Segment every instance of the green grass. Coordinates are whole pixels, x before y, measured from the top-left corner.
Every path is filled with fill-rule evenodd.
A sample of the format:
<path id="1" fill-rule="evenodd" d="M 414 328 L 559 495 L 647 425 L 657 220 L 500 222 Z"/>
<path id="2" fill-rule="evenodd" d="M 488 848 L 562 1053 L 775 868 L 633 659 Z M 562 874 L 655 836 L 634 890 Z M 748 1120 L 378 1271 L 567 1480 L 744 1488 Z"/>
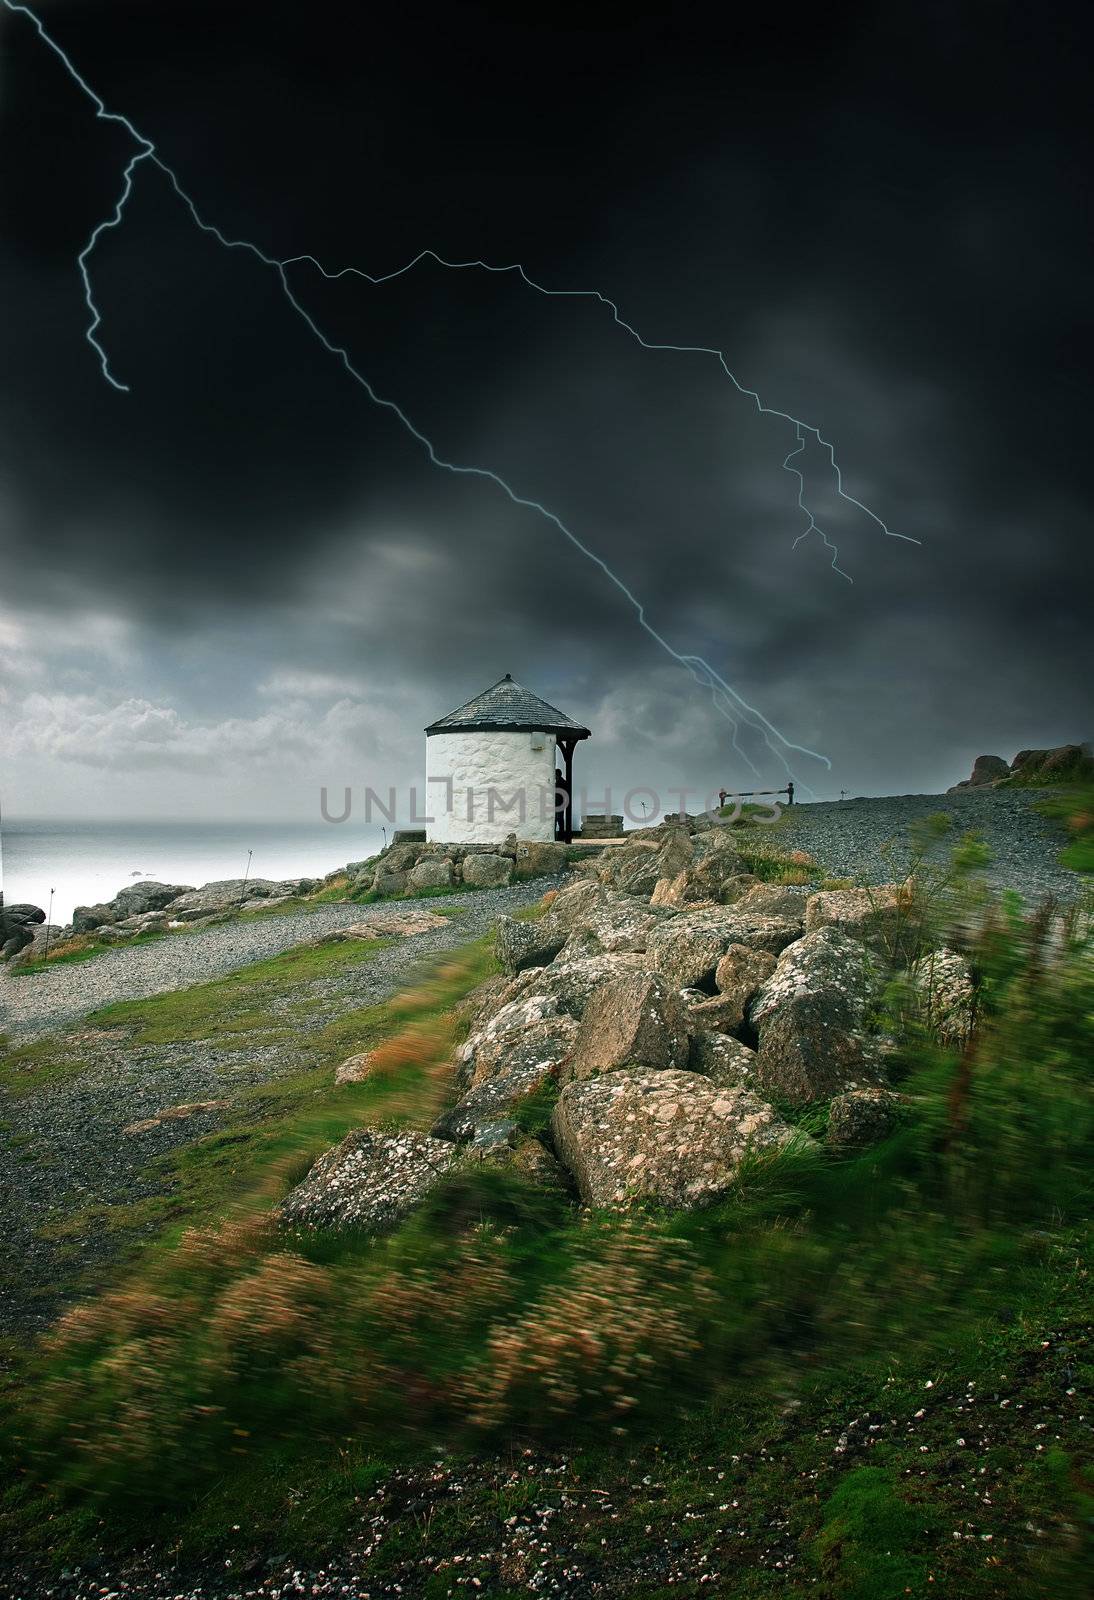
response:
<path id="1" fill-rule="evenodd" d="M 1061 792 L 1047 797 L 1036 803 L 1036 809 L 1047 817 L 1063 823 L 1069 835 L 1069 842 L 1060 854 L 1060 862 L 1074 871 L 1085 874 L 1094 873 L 1094 786 L 1087 784 L 1075 787 L 1065 787 Z"/>
<path id="2" fill-rule="evenodd" d="M 1009 914 L 977 953 L 985 1006 L 974 1058 L 944 1050 L 904 1023 L 894 1071 L 909 1104 L 906 1121 L 879 1147 L 837 1157 L 806 1147 L 746 1164 L 726 1199 L 702 1212 L 625 1218 L 589 1215 L 503 1166 L 457 1169 L 390 1238 L 271 1232 L 263 1218 L 317 1152 L 354 1125 L 427 1127 L 447 1091 L 454 1001 L 493 970 L 485 941 L 467 949 L 399 1001 L 301 1029 L 299 1072 L 240 1096 L 225 1127 L 171 1157 L 171 1182 L 140 1217 L 153 1239 L 116 1292 L 95 1299 L 43 1349 L 20 1356 L 8 1401 L 14 1486 L 0 1511 L 0 1535 L 63 1560 L 91 1545 L 168 1538 L 182 1554 L 240 1566 L 254 1547 L 322 1551 L 359 1520 L 394 1465 L 449 1463 L 464 1492 L 432 1501 L 425 1525 L 384 1502 L 385 1537 L 370 1559 L 369 1579 L 409 1581 L 412 1560 L 500 1548 L 512 1519 L 556 1493 L 553 1538 L 580 1562 L 618 1574 L 617 1593 L 663 1596 L 672 1561 L 722 1572 L 721 1587 L 673 1582 L 674 1594 L 829 1595 L 869 1600 L 930 1591 L 976 1597 L 1077 1593 L 1090 1495 L 1078 1421 L 1092 1303 L 1087 1267 L 1094 979 L 1084 953 L 1048 970 L 1033 930 Z M 259 1028 L 263 996 L 221 982 L 114 1016 L 139 1039 L 204 1038 L 246 1016 Z M 521 1449 L 567 1454 L 567 1477 L 499 1485 L 494 1459 L 522 1461 Z M 332 1063 L 376 1040 L 381 1070 L 362 1084 L 334 1089 Z M 459 1570 L 494 1595 L 508 1593 L 498 1565 L 481 1555 Z M 554 1093 L 549 1089 L 520 1108 L 527 1133 L 544 1136 Z M 307 951 L 293 953 L 303 983 L 329 970 Z M 955 1409 L 975 1381 L 984 1403 L 974 1415 Z M 824 1107 L 799 1113 L 799 1124 L 821 1135 Z M 453 1573 L 441 1573 L 419 1592 L 447 1596 Z M 289 987 L 284 965 L 258 978 L 279 988 Z"/>

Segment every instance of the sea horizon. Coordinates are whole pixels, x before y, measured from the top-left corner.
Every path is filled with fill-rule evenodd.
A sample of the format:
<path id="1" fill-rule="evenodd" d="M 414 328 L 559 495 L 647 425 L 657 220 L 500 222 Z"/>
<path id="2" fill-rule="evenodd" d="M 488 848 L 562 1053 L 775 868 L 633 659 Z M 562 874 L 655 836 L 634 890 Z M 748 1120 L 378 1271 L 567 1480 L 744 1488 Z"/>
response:
<path id="1" fill-rule="evenodd" d="M 144 879 L 196 886 L 219 879 L 321 877 L 348 862 L 375 854 L 384 846 L 384 828 L 350 821 L 344 824 L 245 819 L 24 817 L 5 815 L 0 833 L 0 884 L 7 904 L 32 903 L 47 911 L 52 890 L 52 923 L 69 923 L 75 906 L 109 901 L 125 886 Z"/>

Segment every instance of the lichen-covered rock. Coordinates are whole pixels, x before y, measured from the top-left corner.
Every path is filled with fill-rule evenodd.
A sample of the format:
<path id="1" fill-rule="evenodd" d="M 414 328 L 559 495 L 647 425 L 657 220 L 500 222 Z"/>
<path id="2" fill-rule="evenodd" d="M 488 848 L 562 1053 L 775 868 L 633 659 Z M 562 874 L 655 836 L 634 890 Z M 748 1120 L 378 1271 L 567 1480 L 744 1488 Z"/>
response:
<path id="1" fill-rule="evenodd" d="M 844 933 L 883 948 L 896 949 L 900 934 L 907 924 L 909 909 L 907 897 L 898 884 L 887 884 L 868 888 L 820 891 L 809 896 L 805 903 L 805 929 L 808 934 L 827 926 L 837 927 Z"/>
<path id="2" fill-rule="evenodd" d="M 505 1137 L 476 1140 L 463 1147 L 462 1155 L 469 1162 L 477 1161 L 483 1166 L 503 1169 L 532 1182 L 539 1188 L 561 1192 L 570 1190 L 572 1186 L 567 1172 L 538 1139 L 524 1134 L 518 1129 L 515 1133 L 507 1132 Z"/>
<path id="3" fill-rule="evenodd" d="M 457 1085 L 465 1090 L 487 1080 L 500 1070 L 504 1060 L 524 1045 L 553 1054 L 556 1063 L 570 1052 L 576 1026 L 572 1018 L 561 1013 L 554 998 L 546 995 L 532 995 L 511 1002 L 500 1009 L 459 1047 L 456 1053 Z"/>
<path id="4" fill-rule="evenodd" d="M 905 1107 L 900 1096 L 881 1088 L 863 1088 L 844 1093 L 833 1098 L 830 1105 L 826 1140 L 829 1145 L 839 1147 L 853 1147 L 869 1145 L 885 1138 L 901 1120 Z"/>
<path id="5" fill-rule="evenodd" d="M 582 1201 L 593 1207 L 619 1207 L 647 1199 L 669 1207 L 693 1207 L 712 1201 L 728 1189 L 747 1151 L 782 1147 L 797 1136 L 767 1104 L 745 1088 L 718 1088 L 692 1071 L 635 1069 L 624 1069 L 566 1085 L 551 1118 L 556 1151 L 574 1177 Z"/>
<path id="6" fill-rule="evenodd" d="M 566 845 L 559 843 L 528 841 L 516 841 L 514 857 L 514 876 L 518 881 L 562 872 L 567 862 Z"/>
<path id="7" fill-rule="evenodd" d="M 969 1038 L 975 1021 L 976 992 L 971 969 L 965 958 L 953 950 L 942 948 L 922 957 L 910 970 L 910 980 L 924 1021 L 929 1030 L 944 1043 L 960 1046 Z"/>
<path id="8" fill-rule="evenodd" d="M 335 1084 L 340 1086 L 365 1081 L 371 1074 L 374 1053 L 370 1051 L 356 1054 L 345 1059 L 337 1068 L 335 1074 Z"/>
<path id="9" fill-rule="evenodd" d="M 734 902 L 736 909 L 741 912 L 746 911 L 786 918 L 799 924 L 800 931 L 804 931 L 806 897 L 792 888 L 767 882 L 757 881 L 749 887 L 741 897 Z"/>
<path id="10" fill-rule="evenodd" d="M 549 996 L 555 1000 L 559 1011 L 580 1020 L 590 996 L 601 984 L 642 967 L 644 959 L 641 953 L 624 951 L 569 958 L 565 950 L 553 961 L 544 967 L 527 969 L 509 981 L 505 998 L 507 1002 L 528 995 Z"/>
<path id="11" fill-rule="evenodd" d="M 193 890 L 191 886 L 173 885 L 148 880 L 138 882 L 123 888 L 109 904 L 114 916 L 105 920 L 118 920 L 137 914 L 164 909 L 182 896 L 206 892 Z M 237 900 L 242 897 L 243 881 L 239 880 L 240 893 L 236 895 Z M 205 887 L 209 890 L 217 890 L 221 885 L 212 884 Z"/>
<path id="12" fill-rule="evenodd" d="M 757 1054 L 736 1038 L 721 1032 L 699 1032 L 692 1035 L 689 1069 L 701 1075 L 714 1086 L 723 1087 L 738 1085 L 755 1087 Z"/>
<path id="13" fill-rule="evenodd" d="M 283 1200 L 277 1211 L 284 1223 L 306 1227 L 351 1228 L 380 1232 L 392 1228 L 421 1203 L 459 1158 L 456 1146 L 414 1131 L 387 1135 L 360 1128 L 349 1135 L 316 1161 L 303 1181 Z"/>
<path id="14" fill-rule="evenodd" d="M 721 958 L 715 970 L 715 983 L 721 999 L 727 1005 L 727 1013 L 735 1018 L 729 1025 L 730 1030 L 739 1026 L 744 1020 L 749 1004 L 759 988 L 774 972 L 777 958 L 768 950 L 754 949 L 742 944 L 733 944 Z"/>
<path id="15" fill-rule="evenodd" d="M 109 905 L 100 903 L 92 905 L 78 906 L 73 911 L 72 926 L 74 934 L 82 934 L 113 923 L 117 920 L 114 909 Z"/>
<path id="16" fill-rule="evenodd" d="M 458 1102 L 438 1119 L 431 1130 L 435 1137 L 459 1141 L 474 1139 L 487 1127 L 509 1117 L 520 1100 L 540 1090 L 556 1076 L 572 1048 L 579 1026 L 570 1016 L 558 1016 L 506 1037 L 488 1072 L 480 1059 L 478 1075 L 473 1069 L 471 1086 Z"/>
<path id="17" fill-rule="evenodd" d="M 640 899 L 613 891 L 607 891 L 602 898 L 572 920 L 572 929 L 563 948 L 573 958 L 613 952 L 641 952 L 645 950 L 650 932 L 663 919 Z"/>
<path id="18" fill-rule="evenodd" d="M 867 1013 L 879 986 L 862 942 L 836 927 L 824 926 L 790 945 L 780 956 L 773 974 L 761 987 L 750 1004 L 749 1017 L 758 1033 L 758 1072 L 761 1086 L 796 1104 L 821 1099 L 873 1077 L 873 1052 L 867 1049 Z"/>
<path id="19" fill-rule="evenodd" d="M 626 845 L 605 851 L 598 862 L 598 874 L 602 882 L 623 893 L 646 898 L 651 895 L 660 879 L 674 877 L 691 863 L 693 852 L 689 835 L 683 829 L 673 829 L 665 836 L 631 838 Z"/>
<path id="20" fill-rule="evenodd" d="M 495 937 L 495 955 L 506 973 L 515 974 L 529 967 L 546 965 L 561 950 L 569 934 L 569 930 L 553 913 L 553 909 L 536 921 L 526 922 L 502 915 L 497 918 Z"/>
<path id="21" fill-rule="evenodd" d="M 457 1016 L 466 1025 L 469 1035 L 479 1031 L 510 999 L 519 997 L 508 993 L 514 981 L 506 973 L 498 973 L 485 980 L 457 1003 L 454 1009 Z"/>
<path id="22" fill-rule="evenodd" d="M 796 920 L 738 911 L 736 906 L 709 907 L 683 912 L 661 921 L 649 932 L 646 943 L 647 964 L 666 977 L 675 988 L 694 986 L 712 987 L 718 962 L 733 944 L 740 944 L 777 954 L 800 934 L 800 925 Z"/>
<path id="23" fill-rule="evenodd" d="M 478 852 L 465 856 L 462 866 L 463 880 L 466 885 L 477 888 L 494 888 L 506 885 L 511 881 L 514 868 L 514 861 L 504 854 L 493 852 Z"/>
<path id="24" fill-rule="evenodd" d="M 403 894 L 406 890 L 408 879 L 408 871 L 402 870 L 394 870 L 385 864 L 377 869 L 372 886 L 373 892 L 382 897 L 392 897 Z"/>
<path id="25" fill-rule="evenodd" d="M 407 878 L 407 889 L 415 890 L 451 887 L 456 879 L 452 862 L 444 857 L 433 856 L 422 858 L 409 872 Z"/>
<path id="26" fill-rule="evenodd" d="M 586 1003 L 574 1046 L 565 1068 L 565 1077 L 585 1078 L 626 1065 L 657 1069 L 687 1066 L 689 1047 L 689 1027 L 684 1007 L 671 987 L 658 975 L 639 970 L 612 979 L 595 989 Z"/>

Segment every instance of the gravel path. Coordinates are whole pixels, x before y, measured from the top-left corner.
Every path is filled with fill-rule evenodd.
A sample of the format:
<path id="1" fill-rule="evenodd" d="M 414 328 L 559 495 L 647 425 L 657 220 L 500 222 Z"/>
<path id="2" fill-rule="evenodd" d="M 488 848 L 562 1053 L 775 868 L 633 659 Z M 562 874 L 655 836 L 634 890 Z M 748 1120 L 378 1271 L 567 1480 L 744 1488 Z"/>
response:
<path id="1" fill-rule="evenodd" d="M 70 1026 L 104 1005 L 123 1000 L 134 1000 L 203 983 L 363 919 L 383 920 L 385 906 L 334 904 L 210 927 L 191 934 L 177 934 L 131 948 L 117 945 L 84 962 L 66 963 L 43 972 L 12 976 L 0 966 L 0 1032 L 19 1043 Z M 497 890 L 486 890 L 444 900 L 413 902 L 429 909 L 457 908 L 449 929 L 411 939 L 406 946 L 424 954 L 475 939 L 490 926 L 499 912 L 536 902 L 550 885 L 542 879 Z M 388 957 L 396 964 L 407 960 L 401 954 Z"/>
<path id="2" fill-rule="evenodd" d="M 1075 901 L 1084 893 L 1084 878 L 1059 864 L 1058 855 L 1067 838 L 1063 828 L 1031 809 L 1044 791 L 1012 789 L 988 789 L 938 795 L 908 795 L 795 805 L 775 833 L 780 848 L 806 848 L 829 875 L 877 883 L 901 878 L 908 859 L 909 829 L 916 821 L 943 811 L 953 819 L 949 834 L 935 853 L 935 859 L 945 860 L 953 844 L 966 832 L 976 830 L 991 849 L 990 881 L 998 887 L 1017 890 L 1030 903 L 1050 894 L 1063 901 Z"/>
<path id="3" fill-rule="evenodd" d="M 86 1208 L 128 1206 L 164 1192 L 165 1177 L 156 1160 L 218 1128 L 224 1113 L 214 1108 L 126 1135 L 127 1126 L 154 1118 L 167 1107 L 234 1100 L 246 1090 L 298 1072 L 301 1066 L 300 1003 L 306 1001 L 309 1034 L 351 1011 L 381 1003 L 403 988 L 438 955 L 488 933 L 499 915 L 535 903 L 556 880 L 540 880 L 458 897 L 458 913 L 434 932 L 401 938 L 362 961 L 323 976 L 287 981 L 261 1001 L 274 1029 L 258 1025 L 239 1031 L 210 1029 L 210 1037 L 155 1044 L 139 1043 L 130 1030 L 78 1024 L 64 1033 L 63 1051 L 80 1066 L 78 1072 L 45 1077 L 26 1093 L 0 1093 L 0 1192 L 4 1197 L 0 1250 L 0 1330 L 37 1328 L 49 1323 L 71 1291 L 66 1285 L 112 1261 L 124 1241 L 114 1230 L 97 1226 Z M 55 972 L 5 980 L 5 993 L 49 985 L 49 995 L 24 1025 L 40 1033 L 111 999 L 178 989 L 230 971 L 349 922 L 382 917 L 383 907 L 342 906 L 257 922 L 224 925 L 130 950 L 122 948 Z M 185 962 L 173 958 L 178 947 L 186 952 Z M 67 995 L 57 977 L 74 986 Z M 68 1219 L 82 1217 L 74 1233 Z"/>

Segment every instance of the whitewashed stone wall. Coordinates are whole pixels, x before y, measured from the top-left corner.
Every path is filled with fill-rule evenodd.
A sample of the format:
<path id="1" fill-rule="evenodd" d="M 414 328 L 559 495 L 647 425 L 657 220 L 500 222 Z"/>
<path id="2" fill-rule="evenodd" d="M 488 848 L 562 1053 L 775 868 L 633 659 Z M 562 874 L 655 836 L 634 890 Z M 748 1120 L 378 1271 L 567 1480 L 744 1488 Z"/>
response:
<path id="1" fill-rule="evenodd" d="M 441 732 L 426 738 L 426 779 L 452 779 L 452 809 L 447 810 L 447 791 L 443 781 L 427 782 L 426 814 L 436 819 L 427 825 L 427 839 L 440 842 L 490 843 L 503 841 L 510 832 L 524 839 L 550 842 L 554 837 L 554 820 L 549 797 L 546 803 L 546 815 L 541 815 L 541 788 L 553 788 L 557 749 L 552 735 L 524 732 Z M 522 820 L 517 801 L 504 810 L 503 803 L 523 791 L 526 811 Z M 489 789 L 497 791 L 493 822 L 489 817 Z M 471 807 L 468 803 L 468 789 L 474 797 Z M 541 741 L 542 749 L 534 749 L 535 741 Z"/>

